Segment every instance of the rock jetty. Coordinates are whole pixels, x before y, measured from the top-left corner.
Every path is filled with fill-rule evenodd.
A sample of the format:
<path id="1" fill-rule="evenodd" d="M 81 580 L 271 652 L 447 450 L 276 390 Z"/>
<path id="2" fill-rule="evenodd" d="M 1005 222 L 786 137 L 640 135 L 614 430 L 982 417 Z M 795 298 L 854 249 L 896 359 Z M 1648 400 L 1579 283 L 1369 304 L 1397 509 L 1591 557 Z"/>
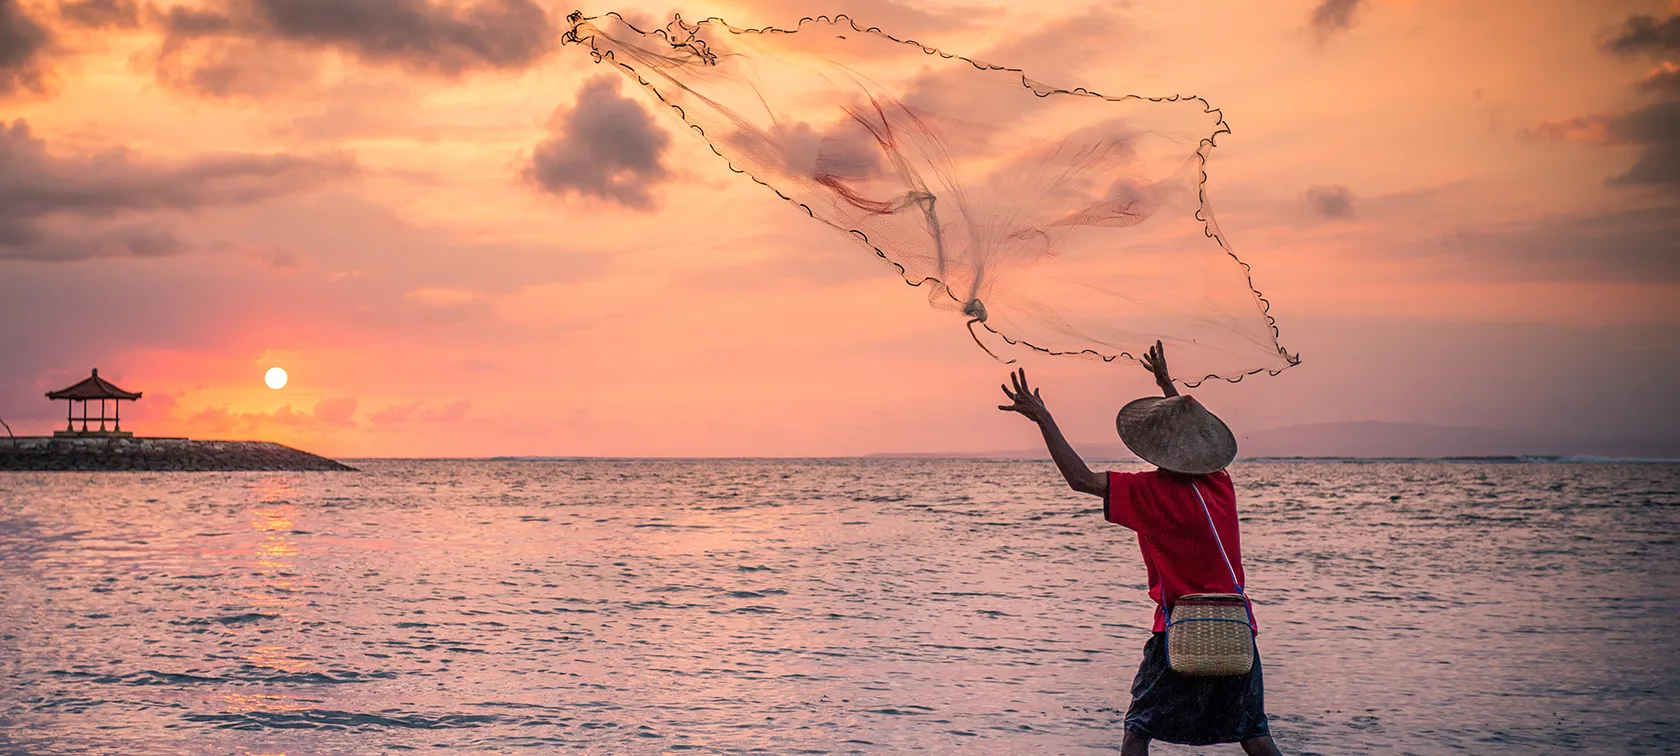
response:
<path id="1" fill-rule="evenodd" d="M 13 439 L 0 437 L 0 471 L 351 471 L 355 469 L 338 462 L 276 443 L 255 441 L 203 441 L 178 438 L 90 438 L 20 437 Z"/>

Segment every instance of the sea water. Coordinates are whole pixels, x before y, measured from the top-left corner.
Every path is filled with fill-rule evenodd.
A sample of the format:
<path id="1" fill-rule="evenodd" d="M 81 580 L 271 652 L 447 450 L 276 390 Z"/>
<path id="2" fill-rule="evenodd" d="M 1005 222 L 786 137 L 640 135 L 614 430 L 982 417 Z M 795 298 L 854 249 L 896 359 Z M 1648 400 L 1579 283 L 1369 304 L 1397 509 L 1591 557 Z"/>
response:
<path id="1" fill-rule="evenodd" d="M 1099 500 L 1070 493 L 1048 463 L 973 461 L 367 461 L 355 473 L 0 473 L 0 752 L 27 754 L 356 754 L 419 751 L 522 753 L 1083 753 L 1115 750 L 1151 613 L 1134 536 L 1102 520 Z M 1273 732 L 1286 753 L 1673 754 L 1680 736 L 1680 464 L 1249 462 L 1233 467 Z"/>

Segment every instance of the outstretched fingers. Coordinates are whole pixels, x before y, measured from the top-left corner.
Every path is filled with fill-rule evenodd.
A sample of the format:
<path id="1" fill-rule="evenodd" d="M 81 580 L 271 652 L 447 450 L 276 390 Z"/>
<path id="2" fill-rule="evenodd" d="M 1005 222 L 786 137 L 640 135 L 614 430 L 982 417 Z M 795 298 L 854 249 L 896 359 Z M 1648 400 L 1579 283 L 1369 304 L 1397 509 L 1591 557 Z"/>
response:
<path id="1" fill-rule="evenodd" d="M 1008 405 L 999 405 L 999 410 L 1027 413 L 1034 401 L 1041 401 L 1036 390 L 1030 388 L 1023 368 L 1010 373 L 1010 385 L 1001 385 L 1000 387 L 1007 398 L 1012 402 Z"/>
<path id="2" fill-rule="evenodd" d="M 1157 340 L 1154 345 L 1150 346 L 1145 355 L 1138 360 L 1144 368 L 1154 374 L 1158 382 L 1171 379 L 1164 353 L 1164 347 L 1161 341 Z"/>

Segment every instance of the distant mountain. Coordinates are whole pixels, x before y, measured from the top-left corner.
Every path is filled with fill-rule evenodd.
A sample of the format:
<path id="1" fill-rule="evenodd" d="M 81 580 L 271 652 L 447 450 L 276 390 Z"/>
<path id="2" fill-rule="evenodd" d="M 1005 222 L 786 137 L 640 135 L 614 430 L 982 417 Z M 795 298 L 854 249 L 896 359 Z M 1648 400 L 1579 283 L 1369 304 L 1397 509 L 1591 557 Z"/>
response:
<path id="1" fill-rule="evenodd" d="M 1680 459 L 1680 439 L 1586 438 L 1493 429 L 1372 421 L 1362 421 L 1291 426 L 1238 435 L 1240 458 L 1293 457 L 1392 458 L 1592 456 L 1617 458 Z M 1041 448 L 950 453 L 883 453 L 869 456 L 887 458 L 1048 459 L 1048 454 Z M 1074 445 L 1088 459 L 1121 460 L 1136 459 L 1123 444 L 1117 442 Z"/>
<path id="2" fill-rule="evenodd" d="M 1412 458 L 1500 456 L 1552 456 L 1579 452 L 1559 447 L 1555 441 L 1524 433 L 1468 427 L 1453 427 L 1419 424 L 1366 421 L 1292 426 L 1240 435 L 1239 446 L 1242 457 L 1309 457 Z"/>

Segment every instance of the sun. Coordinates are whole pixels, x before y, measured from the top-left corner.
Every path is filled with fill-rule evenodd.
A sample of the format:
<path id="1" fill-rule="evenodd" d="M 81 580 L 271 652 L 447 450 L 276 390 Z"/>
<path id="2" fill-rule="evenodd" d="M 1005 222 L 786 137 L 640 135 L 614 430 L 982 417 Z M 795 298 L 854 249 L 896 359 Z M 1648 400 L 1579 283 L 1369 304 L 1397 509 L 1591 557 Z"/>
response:
<path id="1" fill-rule="evenodd" d="M 269 388 L 277 390 L 282 388 L 287 384 L 288 376 L 285 370 L 279 367 L 272 367 L 266 373 L 264 379 L 266 384 Z"/>

